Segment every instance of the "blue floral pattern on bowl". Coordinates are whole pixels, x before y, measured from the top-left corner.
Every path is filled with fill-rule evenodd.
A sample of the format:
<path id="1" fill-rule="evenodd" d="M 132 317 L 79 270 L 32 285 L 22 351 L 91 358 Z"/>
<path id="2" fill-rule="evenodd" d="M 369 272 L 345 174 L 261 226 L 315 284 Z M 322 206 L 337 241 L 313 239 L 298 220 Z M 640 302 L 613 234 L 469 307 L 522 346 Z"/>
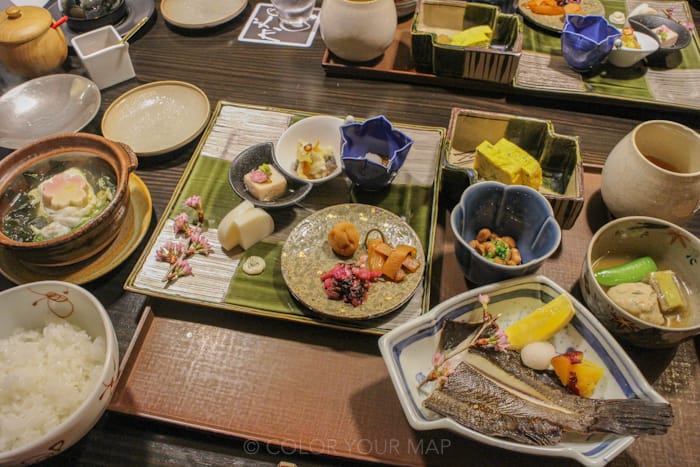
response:
<path id="1" fill-rule="evenodd" d="M 345 124 L 340 127 L 342 141 L 341 150 L 341 158 L 343 169 L 352 182 L 361 189 L 375 191 L 390 185 L 405 161 L 413 142 L 411 138 L 402 132 L 393 128 L 392 124 L 383 116 L 377 116 L 362 122 L 354 122 Z"/>
<path id="2" fill-rule="evenodd" d="M 610 25 L 604 17 L 598 16 L 567 15 L 561 38 L 562 53 L 569 66 L 577 72 L 588 72 L 604 61 L 612 50 L 616 40 L 622 35 L 618 29 Z"/>

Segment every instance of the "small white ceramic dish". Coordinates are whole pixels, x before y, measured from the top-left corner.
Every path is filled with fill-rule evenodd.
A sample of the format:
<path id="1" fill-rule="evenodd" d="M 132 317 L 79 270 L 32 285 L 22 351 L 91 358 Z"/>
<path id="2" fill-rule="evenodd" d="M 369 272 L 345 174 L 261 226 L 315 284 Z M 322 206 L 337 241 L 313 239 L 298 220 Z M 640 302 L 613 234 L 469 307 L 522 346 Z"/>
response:
<path id="1" fill-rule="evenodd" d="M 627 68 L 633 66 L 646 57 L 657 51 L 659 47 L 659 43 L 658 40 L 650 36 L 637 31 L 635 31 L 634 34 L 640 46 L 640 49 L 628 48 L 623 46 L 613 48 L 608 57 L 608 61 L 615 66 L 622 68 Z"/>
<path id="2" fill-rule="evenodd" d="M 440 331 L 445 320 L 466 320 L 471 313 L 478 313 L 477 319 L 481 319 L 482 307 L 478 300 L 478 294 L 488 294 L 490 298 L 488 310 L 493 315 L 502 314 L 498 325 L 506 326 L 557 296 L 565 293 L 575 306 L 576 314 L 572 321 L 551 340 L 559 354 L 572 348 L 583 351 L 586 358 L 604 367 L 605 372 L 592 397 L 600 399 L 637 397 L 660 402 L 666 402 L 649 384 L 630 358 L 603 326 L 584 306 L 553 281 L 543 276 L 527 276 L 477 288 L 456 296 L 440 304 L 427 313 L 394 329 L 379 339 L 379 346 L 402 407 L 410 425 L 417 430 L 447 429 L 473 440 L 492 446 L 528 454 L 572 458 L 586 466 L 603 466 L 634 442 L 635 437 L 606 434 L 583 436 L 565 432 L 561 442 L 553 446 L 530 446 L 485 435 L 465 427 L 453 420 L 436 414 L 422 407 L 422 402 L 429 393 L 418 389 L 418 384 L 432 368 L 431 358 L 437 350 Z"/>
<path id="3" fill-rule="evenodd" d="M 121 43 L 122 38 L 111 24 L 79 35 L 74 37 L 71 41 L 73 48 L 90 76 L 101 90 L 135 77 L 135 72 L 129 54 L 129 46 L 128 42 Z"/>
<path id="4" fill-rule="evenodd" d="M 101 95 L 97 85 L 92 81 L 79 75 L 67 74 L 54 74 L 40 77 L 21 83 L 0 96 L 0 146 L 12 149 L 18 149 L 38 139 L 58 134 L 78 132 L 92 120 L 100 109 Z"/>
<path id="5" fill-rule="evenodd" d="M 0 337 L 7 338 L 17 329 L 39 329 L 51 323 L 67 322 L 84 330 L 92 339 L 103 337 L 105 344 L 105 355 L 97 382 L 77 409 L 59 424 L 36 439 L 14 449 L 0 452 L 0 465 L 20 465 L 31 464 L 63 452 L 83 437 L 97 422 L 109 404 L 115 386 L 119 364 L 119 351 L 116 335 L 110 318 L 104 307 L 97 298 L 88 291 L 74 284 L 58 281 L 42 281 L 22 285 L 0 292 L 0 299 L 4 305 L 0 313 Z"/>
<path id="6" fill-rule="evenodd" d="M 249 0 L 232 0 L 228 1 L 214 0 L 162 0 L 160 11 L 166 21 L 175 26 L 188 29 L 202 29 L 217 26 L 233 19 L 239 15 L 247 6 Z"/>
<path id="7" fill-rule="evenodd" d="M 209 99 L 201 89 L 189 83 L 178 81 L 159 81 L 137 87 L 118 97 L 108 108 L 103 115 L 101 129 L 105 138 L 127 144 L 139 157 L 160 155 L 177 149 L 192 141 L 205 127 L 209 117 L 210 107 Z"/>
<path id="8" fill-rule="evenodd" d="M 342 171 L 340 156 L 341 140 L 340 128 L 345 122 L 342 118 L 330 116 L 318 115 L 304 118 L 293 123 L 280 137 L 276 144 L 274 156 L 278 167 L 289 177 L 294 179 L 317 184 L 325 182 L 339 175 Z M 325 177 L 314 179 L 301 178 L 295 171 L 297 160 L 297 146 L 300 141 L 314 143 L 318 141 L 321 147 L 329 147 L 333 150 L 333 154 L 336 161 L 336 169 Z"/>

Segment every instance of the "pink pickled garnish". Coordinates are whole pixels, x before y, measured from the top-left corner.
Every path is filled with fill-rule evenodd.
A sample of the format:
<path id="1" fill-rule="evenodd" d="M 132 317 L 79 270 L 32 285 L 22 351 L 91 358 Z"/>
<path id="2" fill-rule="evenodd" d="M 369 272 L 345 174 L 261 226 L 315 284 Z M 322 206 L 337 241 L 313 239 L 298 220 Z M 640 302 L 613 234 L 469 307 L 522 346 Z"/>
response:
<path id="1" fill-rule="evenodd" d="M 250 172 L 251 178 L 252 181 L 256 183 L 263 183 L 269 180 L 269 177 L 267 173 L 266 173 L 262 170 L 258 169 L 254 169 L 254 170 Z"/>

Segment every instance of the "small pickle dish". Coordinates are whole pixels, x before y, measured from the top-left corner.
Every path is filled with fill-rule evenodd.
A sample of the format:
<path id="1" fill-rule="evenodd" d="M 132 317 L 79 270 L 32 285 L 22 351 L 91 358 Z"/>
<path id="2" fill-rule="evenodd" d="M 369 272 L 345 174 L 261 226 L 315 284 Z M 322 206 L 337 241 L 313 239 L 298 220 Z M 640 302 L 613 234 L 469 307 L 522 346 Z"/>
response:
<path id="1" fill-rule="evenodd" d="M 506 177 L 507 167 L 511 164 L 512 152 L 508 148 L 506 158 L 499 163 L 500 167 L 492 171 L 484 164 L 479 168 L 479 151 L 484 155 L 488 152 L 494 153 L 492 146 L 515 145 L 535 159 L 541 168 L 541 180 L 536 188 L 552 205 L 554 216 L 562 229 L 571 229 L 583 208 L 584 198 L 583 189 L 583 165 L 577 137 L 555 134 L 551 121 L 510 115 L 455 108 L 452 113 L 448 134 L 450 142 L 443 171 L 449 196 L 455 203 L 466 186 L 484 180 L 493 180 L 505 183 L 514 183 L 510 176 L 519 176 L 511 172 Z M 496 160 L 499 154 L 489 154 Z"/>
<path id="2" fill-rule="evenodd" d="M 503 14 L 497 6 L 459 1 L 444 0 L 440 1 L 427 0 L 420 3 L 411 29 L 411 55 L 417 67 L 438 75 L 510 84 L 515 76 L 522 50 L 522 21 L 519 15 L 511 14 Z"/>

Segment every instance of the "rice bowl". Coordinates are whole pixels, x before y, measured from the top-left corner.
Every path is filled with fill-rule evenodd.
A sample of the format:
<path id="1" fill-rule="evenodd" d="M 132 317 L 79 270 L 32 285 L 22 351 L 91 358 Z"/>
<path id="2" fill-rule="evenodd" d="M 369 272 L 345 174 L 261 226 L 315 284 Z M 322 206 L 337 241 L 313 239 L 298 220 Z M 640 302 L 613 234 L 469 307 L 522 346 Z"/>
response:
<path id="1" fill-rule="evenodd" d="M 0 310 L 0 367 L 3 372 L 0 380 L 0 433 L 0 465 L 28 464 L 40 461 L 63 451 L 79 440 L 94 426 L 105 410 L 112 395 L 118 372 L 118 350 L 116 336 L 109 316 L 97 298 L 81 287 L 61 281 L 41 281 L 22 285 L 0 292 L 0 300 L 4 305 Z M 19 385 L 30 385 L 29 390 L 18 390 Z"/>

